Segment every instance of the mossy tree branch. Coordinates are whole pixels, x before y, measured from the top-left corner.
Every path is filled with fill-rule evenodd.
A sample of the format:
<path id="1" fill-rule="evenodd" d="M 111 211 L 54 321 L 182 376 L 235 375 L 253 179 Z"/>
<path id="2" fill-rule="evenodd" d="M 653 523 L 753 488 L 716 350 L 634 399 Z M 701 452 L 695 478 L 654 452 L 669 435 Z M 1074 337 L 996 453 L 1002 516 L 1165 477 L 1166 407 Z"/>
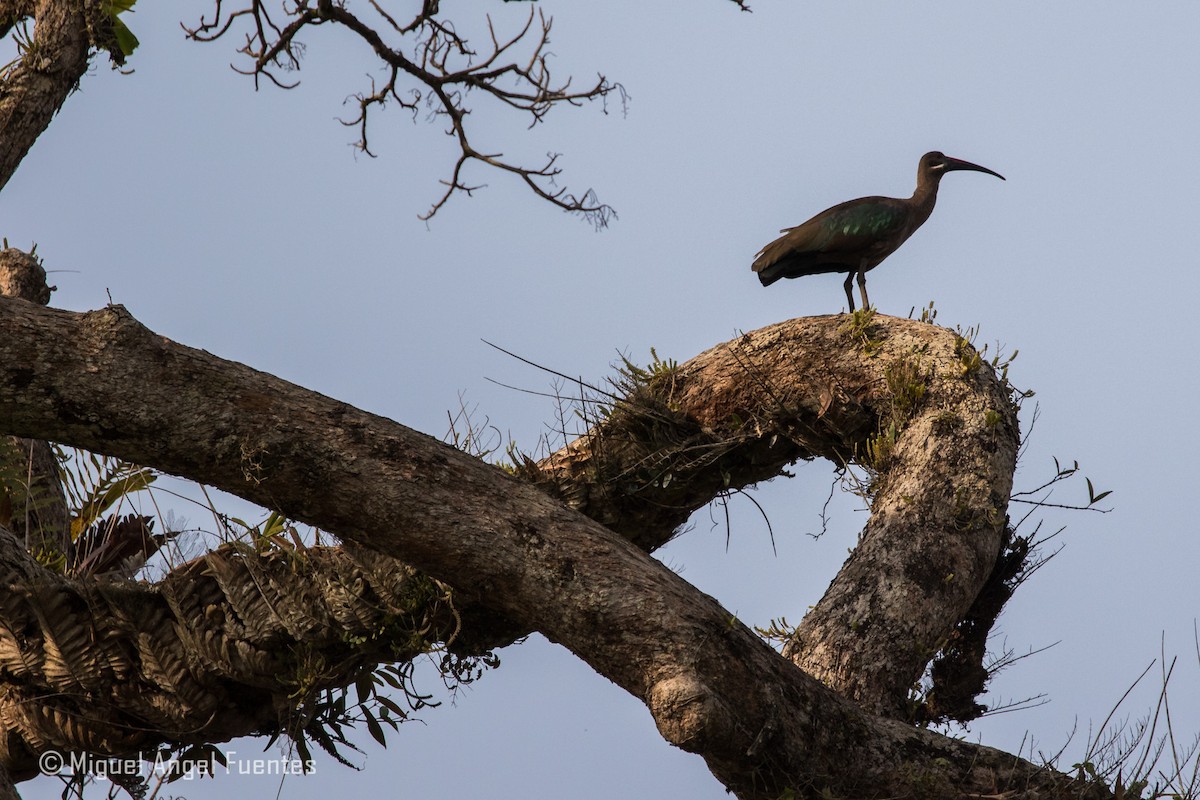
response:
<path id="1" fill-rule="evenodd" d="M 726 611 L 621 537 L 527 484 L 411 430 L 234 363 L 170 342 L 144 329 L 119 306 L 77 315 L 4 299 L 0 304 L 0 429 L 103 451 L 208 483 L 336 533 L 348 541 L 398 558 L 460 589 L 461 595 L 562 644 L 646 703 L 667 740 L 704 757 L 718 778 L 741 797 L 775 797 L 782 793 L 905 794 L 918 775 L 926 797 L 1016 790 L 1066 793 L 1067 779 L 996 751 L 957 742 L 887 719 L 897 680 L 861 681 L 884 700 L 865 703 L 853 680 L 842 685 L 843 697 L 773 652 Z M 962 613 L 963 585 L 987 580 L 978 542 L 993 534 L 1012 467 L 991 486 L 986 471 L 963 473 L 965 492 L 953 487 L 922 488 L 900 466 L 917 463 L 928 437 L 964 433 L 961 446 L 981 449 L 979 465 L 1001 464 L 1016 433 L 1004 389 L 985 369 L 963 374 L 951 334 L 920 323 L 878 318 L 874 323 L 881 346 L 870 356 L 838 317 L 786 322 L 724 344 L 680 367 L 662 401 L 670 413 L 688 416 L 696 436 L 744 438 L 741 454 L 688 462 L 708 465 L 691 476 L 697 486 L 718 473 L 724 486 L 761 479 L 797 457 L 820 454 L 849 459 L 880 430 L 896 399 L 881 371 L 896 358 L 919 357 L 928 365 L 926 398 L 972 397 L 964 411 L 998 410 L 1001 419 L 981 428 L 969 415 L 954 424 L 938 405 L 914 411 L 897 434 L 893 464 L 881 474 L 876 503 L 892 485 L 913 489 L 902 494 L 934 505 L 927 525 L 941 527 L 956 580 L 944 581 L 946 561 L 927 574 L 892 576 L 946 597 L 922 606 L 947 633 Z M 706 487 L 672 496 L 657 524 L 641 510 L 650 539 L 663 535 L 681 513 L 713 496 Z M 868 608 L 860 640 L 912 634 L 892 610 Z M 596 497 L 618 516 L 613 527 L 627 526 L 617 492 L 582 492 L 572 503 L 582 509 Z M 864 609 L 846 606 L 833 589 L 824 619 L 863 619 Z M 564 457 L 574 470 L 598 455 L 578 446 Z M 898 512 L 880 526 L 912 525 Z M 837 677 L 844 660 L 833 660 L 825 678 Z M 645 480 L 629 496 L 644 502 Z"/>

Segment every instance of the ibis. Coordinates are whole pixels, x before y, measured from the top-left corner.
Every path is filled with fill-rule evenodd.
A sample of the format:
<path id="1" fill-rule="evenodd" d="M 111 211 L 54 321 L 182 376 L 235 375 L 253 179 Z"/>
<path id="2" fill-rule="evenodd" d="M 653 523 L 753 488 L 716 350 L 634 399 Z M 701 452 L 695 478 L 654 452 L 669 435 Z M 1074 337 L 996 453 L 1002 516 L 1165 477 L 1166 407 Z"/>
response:
<path id="1" fill-rule="evenodd" d="M 800 225 L 782 230 L 783 235 L 761 249 L 751 267 L 765 287 L 781 279 L 828 273 L 848 273 L 844 285 L 850 311 L 855 309 L 851 282 L 857 280 L 864 308 L 870 308 L 866 287 L 866 273 L 877 266 L 902 245 L 929 217 L 934 207 L 940 180 L 949 171 L 968 170 L 986 173 L 1004 180 L 1003 176 L 985 167 L 934 151 L 924 154 L 919 163 L 916 189 L 911 198 L 866 197 L 848 201 L 825 210 Z"/>

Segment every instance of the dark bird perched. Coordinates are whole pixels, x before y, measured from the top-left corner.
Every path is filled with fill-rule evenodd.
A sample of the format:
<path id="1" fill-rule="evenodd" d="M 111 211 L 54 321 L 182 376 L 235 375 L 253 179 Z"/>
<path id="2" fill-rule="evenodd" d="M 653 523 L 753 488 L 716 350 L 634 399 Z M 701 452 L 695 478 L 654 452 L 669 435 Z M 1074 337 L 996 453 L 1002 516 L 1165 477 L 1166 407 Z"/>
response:
<path id="1" fill-rule="evenodd" d="M 929 217 L 934 207 L 940 179 L 947 172 L 958 170 L 981 171 L 1004 180 L 1003 176 L 987 168 L 934 151 L 923 155 L 919 163 L 917 186 L 912 198 L 865 197 L 845 202 L 828 209 L 796 227 L 783 229 L 784 235 L 767 245 L 758 253 L 751 267 L 765 287 L 780 279 L 833 272 L 848 272 L 844 285 L 850 311 L 855 309 L 851 283 L 856 275 L 864 308 L 869 307 L 864 274 L 878 265 L 905 242 Z"/>

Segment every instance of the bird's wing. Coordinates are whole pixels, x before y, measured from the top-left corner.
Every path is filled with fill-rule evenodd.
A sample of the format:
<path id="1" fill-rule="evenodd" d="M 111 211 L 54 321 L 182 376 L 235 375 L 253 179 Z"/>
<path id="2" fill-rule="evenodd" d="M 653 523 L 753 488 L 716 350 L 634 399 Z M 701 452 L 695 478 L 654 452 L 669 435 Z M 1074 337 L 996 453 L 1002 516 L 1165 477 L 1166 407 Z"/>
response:
<path id="1" fill-rule="evenodd" d="M 870 197 L 843 203 L 826 210 L 804 223 L 791 229 L 785 237 L 791 250 L 832 254 L 845 251 L 859 251 L 872 242 L 884 243 L 901 231 L 907 220 L 906 208 L 901 200 L 883 197 Z"/>
<path id="2" fill-rule="evenodd" d="M 785 230 L 781 236 L 764 247 L 755 258 L 752 268 L 766 285 L 783 277 L 852 270 L 861 266 L 864 261 L 877 263 L 894 248 L 897 236 L 902 242 L 908 215 L 904 202 L 895 198 L 869 197 L 846 202 L 826 210 L 800 225 Z"/>

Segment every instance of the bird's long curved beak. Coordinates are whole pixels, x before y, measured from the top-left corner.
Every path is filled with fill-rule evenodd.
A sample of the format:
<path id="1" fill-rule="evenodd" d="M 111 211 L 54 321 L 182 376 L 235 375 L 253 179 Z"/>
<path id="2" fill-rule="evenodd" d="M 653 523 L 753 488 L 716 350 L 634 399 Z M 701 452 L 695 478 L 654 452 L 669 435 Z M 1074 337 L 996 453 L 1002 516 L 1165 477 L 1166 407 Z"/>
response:
<path id="1" fill-rule="evenodd" d="M 966 161 L 946 156 L 944 159 L 944 172 L 963 170 L 978 171 L 992 175 L 1002 180 L 1006 180 L 1002 175 L 988 168 Z"/>

